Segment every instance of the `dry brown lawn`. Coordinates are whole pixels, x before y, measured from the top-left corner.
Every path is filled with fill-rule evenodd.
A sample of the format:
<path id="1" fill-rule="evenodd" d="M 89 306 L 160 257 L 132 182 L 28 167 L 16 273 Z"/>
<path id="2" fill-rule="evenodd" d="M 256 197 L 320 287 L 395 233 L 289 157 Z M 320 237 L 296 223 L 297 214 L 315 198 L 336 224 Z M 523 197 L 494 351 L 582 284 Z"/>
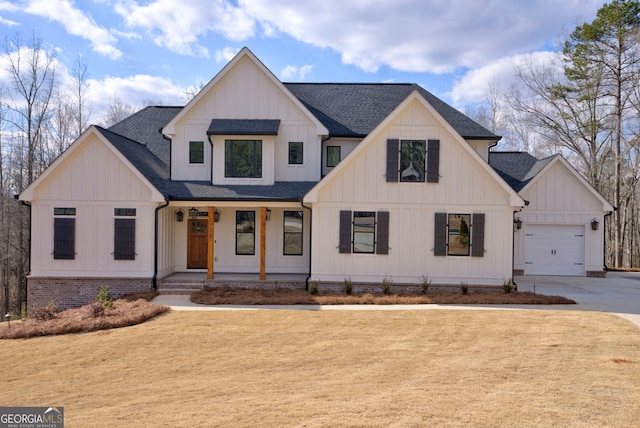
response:
<path id="1" fill-rule="evenodd" d="M 634 324 L 610 314 L 577 311 L 493 310 L 342 311 L 256 310 L 252 311 L 169 312 L 137 326 L 97 332 L 16 340 L 0 340 L 0 404 L 27 406 L 64 406 L 66 427 L 259 426 L 385 426 L 403 427 L 434 426 L 563 426 L 637 426 L 640 418 L 640 331 Z"/>

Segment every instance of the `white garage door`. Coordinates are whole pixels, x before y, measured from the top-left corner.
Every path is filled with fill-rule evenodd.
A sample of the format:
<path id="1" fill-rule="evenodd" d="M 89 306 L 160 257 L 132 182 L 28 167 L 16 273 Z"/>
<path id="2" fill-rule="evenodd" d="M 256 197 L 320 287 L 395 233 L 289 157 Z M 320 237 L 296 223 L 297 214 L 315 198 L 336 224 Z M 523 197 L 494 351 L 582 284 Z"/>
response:
<path id="1" fill-rule="evenodd" d="M 585 252 L 584 225 L 527 225 L 525 232 L 525 274 L 532 275 L 557 275 L 578 276 L 585 275 L 584 258 Z"/>

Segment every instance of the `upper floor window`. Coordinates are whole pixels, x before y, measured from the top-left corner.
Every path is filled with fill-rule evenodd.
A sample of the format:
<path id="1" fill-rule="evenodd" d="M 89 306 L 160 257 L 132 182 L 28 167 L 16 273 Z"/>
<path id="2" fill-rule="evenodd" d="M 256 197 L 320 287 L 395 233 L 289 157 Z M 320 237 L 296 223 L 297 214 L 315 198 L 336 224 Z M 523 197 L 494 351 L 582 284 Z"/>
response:
<path id="1" fill-rule="evenodd" d="M 424 140 L 401 140 L 400 145 L 400 182 L 425 182 L 425 159 L 426 149 Z"/>
<path id="2" fill-rule="evenodd" d="M 440 140 L 409 140 L 387 139 L 387 146 L 386 182 L 417 182 L 438 183 L 440 175 L 439 159 L 440 157 Z"/>
<path id="3" fill-rule="evenodd" d="M 196 164 L 200 164 L 204 163 L 204 141 L 189 141 L 189 163 Z"/>
<path id="4" fill-rule="evenodd" d="M 262 178 L 262 140 L 225 140 L 225 177 L 232 178 Z"/>
<path id="5" fill-rule="evenodd" d="M 329 167 L 335 167 L 340 162 L 341 158 L 341 146 L 327 146 L 326 166 Z"/>
<path id="6" fill-rule="evenodd" d="M 288 164 L 303 164 L 303 142 L 289 142 L 289 157 Z"/>

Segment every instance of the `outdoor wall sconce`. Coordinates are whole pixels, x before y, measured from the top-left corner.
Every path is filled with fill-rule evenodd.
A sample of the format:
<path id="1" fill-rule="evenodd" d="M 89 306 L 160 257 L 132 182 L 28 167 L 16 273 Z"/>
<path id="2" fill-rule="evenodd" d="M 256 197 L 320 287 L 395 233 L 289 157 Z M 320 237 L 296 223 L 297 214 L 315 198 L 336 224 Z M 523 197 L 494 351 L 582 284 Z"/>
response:
<path id="1" fill-rule="evenodd" d="M 176 213 L 176 221 L 179 222 L 183 222 L 184 217 L 184 213 L 181 208 Z"/>
<path id="2" fill-rule="evenodd" d="M 597 231 L 599 228 L 599 222 L 598 220 L 594 218 L 591 222 L 591 226 L 592 230 Z"/>
<path id="3" fill-rule="evenodd" d="M 271 210 L 272 209 L 268 208 L 266 210 L 266 221 L 270 221 L 271 219 Z"/>
<path id="4" fill-rule="evenodd" d="M 193 207 L 188 210 L 189 214 L 189 218 L 193 220 L 197 219 L 199 214 L 197 209 L 194 207 Z"/>
<path id="5" fill-rule="evenodd" d="M 514 231 L 519 230 L 522 228 L 522 220 L 519 218 L 515 218 L 514 221 Z"/>
<path id="6" fill-rule="evenodd" d="M 214 213 L 213 217 L 214 215 L 214 222 L 219 222 L 220 218 L 220 212 L 216 209 L 215 209 Z"/>

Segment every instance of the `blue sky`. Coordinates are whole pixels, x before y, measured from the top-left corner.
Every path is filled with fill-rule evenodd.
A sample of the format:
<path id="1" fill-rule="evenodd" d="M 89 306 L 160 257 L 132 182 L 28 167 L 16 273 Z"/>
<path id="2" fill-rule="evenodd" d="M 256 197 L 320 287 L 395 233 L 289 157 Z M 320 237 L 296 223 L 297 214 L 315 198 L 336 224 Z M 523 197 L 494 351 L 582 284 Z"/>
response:
<path id="1" fill-rule="evenodd" d="M 459 109 L 483 100 L 490 81 L 506 86 L 513 78 L 513 64 L 526 55 L 545 57 L 578 24 L 592 21 L 604 0 L 215 0 L 0 0 L 0 34 L 3 39 L 19 32 L 25 40 L 34 31 L 57 52 L 58 76 L 64 76 L 80 52 L 85 56 L 89 73 L 89 96 L 92 106 L 91 122 L 98 122 L 113 97 L 135 106 L 147 101 L 182 106 L 184 88 L 209 80 L 245 45 L 283 82 L 416 82 Z M 0 85 L 8 86 L 5 60 L 0 56 Z"/>

